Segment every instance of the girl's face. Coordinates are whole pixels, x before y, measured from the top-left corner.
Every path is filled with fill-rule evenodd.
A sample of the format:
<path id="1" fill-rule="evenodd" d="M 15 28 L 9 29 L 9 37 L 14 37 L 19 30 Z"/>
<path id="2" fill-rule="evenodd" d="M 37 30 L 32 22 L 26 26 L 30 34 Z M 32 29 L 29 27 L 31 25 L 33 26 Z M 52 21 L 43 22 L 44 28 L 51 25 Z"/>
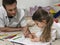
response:
<path id="1" fill-rule="evenodd" d="M 45 27 L 47 22 L 45 21 L 47 20 L 42 20 L 42 22 L 36 21 L 34 22 L 39 26 L 37 27 L 44 28 Z"/>

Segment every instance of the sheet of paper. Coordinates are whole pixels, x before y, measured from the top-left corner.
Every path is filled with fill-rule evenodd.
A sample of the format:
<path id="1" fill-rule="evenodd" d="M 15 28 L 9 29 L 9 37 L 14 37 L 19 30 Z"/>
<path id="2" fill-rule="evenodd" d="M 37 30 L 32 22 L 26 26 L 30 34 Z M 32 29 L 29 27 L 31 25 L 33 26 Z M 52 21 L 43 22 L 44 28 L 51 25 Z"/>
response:
<path id="1" fill-rule="evenodd" d="M 11 39 L 7 39 L 10 41 L 15 42 L 22 43 L 26 45 L 50 45 L 50 42 L 44 42 L 46 43 L 38 42 L 33 42 L 28 38 L 24 38 L 24 36 L 20 37 L 22 36 L 17 36 Z"/>

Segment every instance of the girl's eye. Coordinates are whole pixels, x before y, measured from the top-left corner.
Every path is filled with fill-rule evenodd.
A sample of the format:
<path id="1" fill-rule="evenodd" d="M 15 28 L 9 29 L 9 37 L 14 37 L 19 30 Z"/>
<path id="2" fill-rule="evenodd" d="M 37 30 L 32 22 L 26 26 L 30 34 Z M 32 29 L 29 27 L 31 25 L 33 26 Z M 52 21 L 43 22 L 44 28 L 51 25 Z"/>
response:
<path id="1" fill-rule="evenodd" d="M 38 25 L 38 24 L 37 23 L 37 25 Z"/>
<path id="2" fill-rule="evenodd" d="M 37 23 L 36 23 L 37 25 L 39 24 Z"/>
<path id="3" fill-rule="evenodd" d="M 37 25 L 39 24 L 37 23 L 36 23 Z"/>

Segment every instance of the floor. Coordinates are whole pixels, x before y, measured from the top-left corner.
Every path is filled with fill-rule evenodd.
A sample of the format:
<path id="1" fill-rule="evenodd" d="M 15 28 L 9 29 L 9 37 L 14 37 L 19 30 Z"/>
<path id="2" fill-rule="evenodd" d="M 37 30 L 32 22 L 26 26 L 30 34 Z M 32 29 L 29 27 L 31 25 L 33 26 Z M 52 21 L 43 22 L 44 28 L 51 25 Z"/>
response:
<path id="1" fill-rule="evenodd" d="M 56 40 L 56 41 L 51 44 L 53 45 L 60 45 L 60 39 Z"/>

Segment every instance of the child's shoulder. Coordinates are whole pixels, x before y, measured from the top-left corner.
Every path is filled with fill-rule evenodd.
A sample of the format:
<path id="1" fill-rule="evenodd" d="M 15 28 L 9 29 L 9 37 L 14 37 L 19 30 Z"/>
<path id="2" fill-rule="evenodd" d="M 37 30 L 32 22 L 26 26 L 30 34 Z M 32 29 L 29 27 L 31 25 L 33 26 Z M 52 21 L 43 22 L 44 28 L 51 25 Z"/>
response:
<path id="1" fill-rule="evenodd" d="M 32 26 L 36 23 L 32 20 L 32 17 L 26 17 L 27 24 L 28 26 Z"/>
<path id="2" fill-rule="evenodd" d="M 52 30 L 56 30 L 57 23 L 55 22 L 53 22 L 51 29 Z"/>
<path id="3" fill-rule="evenodd" d="M 52 29 L 53 30 L 59 30 L 60 28 L 60 23 L 53 22 Z"/>

